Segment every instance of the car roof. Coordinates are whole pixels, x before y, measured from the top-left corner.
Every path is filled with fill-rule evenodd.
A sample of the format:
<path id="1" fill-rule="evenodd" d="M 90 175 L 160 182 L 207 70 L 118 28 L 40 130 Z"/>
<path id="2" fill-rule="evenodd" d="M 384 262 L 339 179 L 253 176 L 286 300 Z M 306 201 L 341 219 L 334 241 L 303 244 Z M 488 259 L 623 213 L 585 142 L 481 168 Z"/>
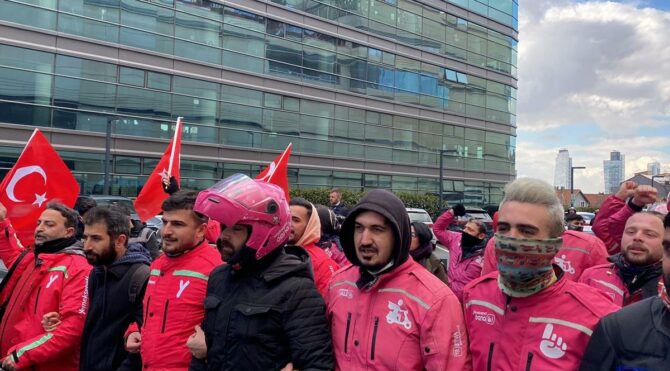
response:
<path id="1" fill-rule="evenodd" d="M 418 208 L 406 208 L 406 211 L 409 212 L 421 212 L 426 213 L 428 212 L 424 209 Z"/>

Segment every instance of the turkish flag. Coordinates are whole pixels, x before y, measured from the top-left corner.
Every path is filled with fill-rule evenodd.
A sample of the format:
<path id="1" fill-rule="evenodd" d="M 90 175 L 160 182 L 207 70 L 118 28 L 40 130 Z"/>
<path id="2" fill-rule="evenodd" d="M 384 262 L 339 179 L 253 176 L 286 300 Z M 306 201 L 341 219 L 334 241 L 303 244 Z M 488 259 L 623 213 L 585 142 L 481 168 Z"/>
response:
<path id="1" fill-rule="evenodd" d="M 11 221 L 22 244 L 27 247 L 33 242 L 36 222 L 46 207 L 47 203 L 57 201 L 69 207 L 73 207 L 79 193 L 79 185 L 70 170 L 44 136 L 39 129 L 35 129 L 15 164 L 0 184 L 0 201 L 8 210 L 7 216 Z"/>
<path id="2" fill-rule="evenodd" d="M 143 222 L 155 216 L 160 212 L 163 201 L 170 196 L 163 190 L 163 182 L 166 178 L 169 182 L 170 176 L 174 176 L 178 184 L 180 184 L 180 157 L 181 147 L 182 117 L 178 117 L 174 136 L 156 167 L 148 179 L 134 202 L 134 206 L 138 215 Z"/>
<path id="3" fill-rule="evenodd" d="M 292 144 L 291 142 L 284 151 L 265 169 L 256 177 L 256 179 L 265 181 L 277 185 L 283 189 L 285 193 L 287 201 L 290 200 L 288 180 L 288 161 L 291 154 Z"/>

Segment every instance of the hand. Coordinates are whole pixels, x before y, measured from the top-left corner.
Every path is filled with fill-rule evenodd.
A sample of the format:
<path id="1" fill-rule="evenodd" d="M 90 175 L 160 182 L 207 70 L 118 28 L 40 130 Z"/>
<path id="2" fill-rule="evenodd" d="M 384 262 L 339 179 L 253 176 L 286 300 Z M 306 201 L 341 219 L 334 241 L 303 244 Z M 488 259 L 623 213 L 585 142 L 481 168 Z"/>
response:
<path id="1" fill-rule="evenodd" d="M 4 221 L 6 217 L 7 213 L 7 210 L 5 206 L 0 202 L 0 222 Z"/>
<path id="2" fill-rule="evenodd" d="M 280 370 L 281 371 L 299 371 L 293 368 L 293 365 L 290 361 L 285 367 Z"/>
<path id="3" fill-rule="evenodd" d="M 11 356 L 7 356 L 7 357 L 3 359 L 1 365 L 2 365 L 2 369 L 6 371 L 15 371 L 16 369 L 16 365 L 12 359 Z"/>
<path id="4" fill-rule="evenodd" d="M 137 353 L 140 351 L 141 341 L 141 333 L 139 332 L 133 332 L 127 337 L 126 344 L 126 350 L 131 353 Z"/>
<path id="5" fill-rule="evenodd" d="M 626 181 L 622 183 L 621 183 L 620 187 L 615 196 L 621 200 L 625 200 L 631 197 L 633 197 L 635 189 L 637 188 L 637 184 L 633 181 Z"/>
<path id="6" fill-rule="evenodd" d="M 202 329 L 199 325 L 196 325 L 194 333 L 189 337 L 186 344 L 189 349 L 194 357 L 198 359 L 202 359 L 206 358 L 207 354 L 207 347 L 205 339 L 205 335 Z"/>
<path id="7" fill-rule="evenodd" d="M 463 216 L 466 214 L 466 210 L 464 206 L 461 204 L 457 204 L 452 208 L 454 216 L 459 217 Z"/>
<path id="8" fill-rule="evenodd" d="M 43 316 L 41 324 L 46 332 L 51 332 L 55 330 L 60 324 L 61 323 L 60 318 L 60 314 L 57 312 L 49 312 Z"/>
<path id="9" fill-rule="evenodd" d="M 654 203 L 657 199 L 657 190 L 653 187 L 646 185 L 641 185 L 636 188 L 634 192 L 633 199 L 633 203 L 641 207 L 650 204 Z"/>

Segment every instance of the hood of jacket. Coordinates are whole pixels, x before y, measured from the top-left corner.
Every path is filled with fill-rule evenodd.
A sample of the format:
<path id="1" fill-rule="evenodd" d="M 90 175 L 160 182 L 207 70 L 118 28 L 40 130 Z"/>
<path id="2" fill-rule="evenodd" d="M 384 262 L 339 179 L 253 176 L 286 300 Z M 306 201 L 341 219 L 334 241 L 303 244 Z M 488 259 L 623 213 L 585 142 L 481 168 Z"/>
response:
<path id="1" fill-rule="evenodd" d="M 405 206 L 402 201 L 389 191 L 377 189 L 369 192 L 353 207 L 341 227 L 340 238 L 341 243 L 346 256 L 353 265 L 361 266 L 361 263 L 357 256 L 354 240 L 354 234 L 355 220 L 358 215 L 366 211 L 373 211 L 383 216 L 388 222 L 392 229 L 394 237 L 394 244 L 391 256 L 393 266 L 389 269 L 393 269 L 399 266 L 408 259 L 411 241 L 411 236 L 410 221 Z"/>
<path id="2" fill-rule="evenodd" d="M 152 260 L 149 251 L 140 243 L 129 243 L 126 249 L 126 253 L 121 257 L 112 263 L 111 265 L 126 264 L 142 263 L 150 265 Z"/>
<path id="3" fill-rule="evenodd" d="M 263 279 L 269 282 L 280 279 L 289 275 L 294 277 L 296 276 L 309 278 L 313 280 L 314 278 L 312 271 L 309 254 L 301 247 L 292 245 L 286 245 L 282 249 L 278 249 L 279 253 L 271 264 L 266 268 L 262 274 Z"/>
<path id="4" fill-rule="evenodd" d="M 310 204 L 312 209 L 311 210 L 311 215 L 306 226 L 303 234 L 299 240 L 294 245 L 301 246 L 305 246 L 319 241 L 321 237 L 321 225 L 317 210 L 314 206 Z"/>

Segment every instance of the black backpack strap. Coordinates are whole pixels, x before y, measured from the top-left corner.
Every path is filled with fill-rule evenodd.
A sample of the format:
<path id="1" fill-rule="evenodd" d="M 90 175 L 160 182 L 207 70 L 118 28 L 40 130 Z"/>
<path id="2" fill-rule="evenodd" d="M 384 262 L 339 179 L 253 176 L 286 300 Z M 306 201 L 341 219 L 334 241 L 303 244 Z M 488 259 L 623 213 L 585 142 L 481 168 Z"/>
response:
<path id="1" fill-rule="evenodd" d="M 19 255 L 14 262 L 14 263 L 10 268 L 0 284 L 0 291 L 1 293 L 12 275 L 20 264 L 23 259 L 30 251 L 29 249 L 24 249 Z"/>
<path id="2" fill-rule="evenodd" d="M 130 283 L 128 287 L 128 295 L 130 303 L 135 303 L 139 295 L 146 284 L 148 280 L 149 276 L 150 270 L 148 265 L 141 263 L 137 263 L 133 268 L 131 275 Z"/>
<path id="3" fill-rule="evenodd" d="M 2 292 L 9 281 L 12 275 L 13 275 L 23 259 L 30 251 L 29 249 L 24 249 L 16 259 L 5 276 L 0 283 L 0 294 Z M 10 297 L 8 296 L 6 300 L 0 304 L 0 319 L 4 317 L 5 308 L 9 302 Z"/>

